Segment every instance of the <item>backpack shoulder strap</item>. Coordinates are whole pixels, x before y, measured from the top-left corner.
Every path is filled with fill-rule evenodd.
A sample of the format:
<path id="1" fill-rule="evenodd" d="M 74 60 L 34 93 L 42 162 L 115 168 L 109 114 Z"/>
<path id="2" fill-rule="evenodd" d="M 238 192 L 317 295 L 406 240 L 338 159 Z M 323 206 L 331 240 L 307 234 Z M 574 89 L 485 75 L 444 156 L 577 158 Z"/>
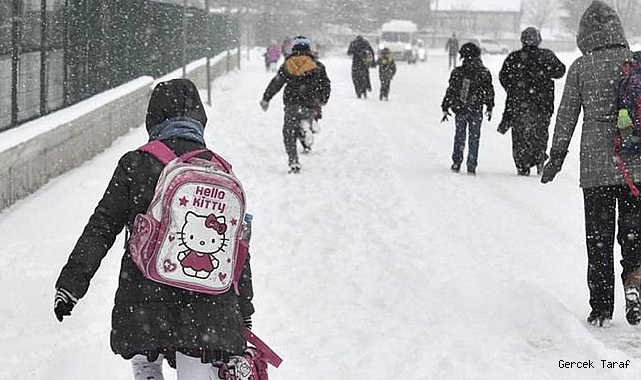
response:
<path id="1" fill-rule="evenodd" d="M 213 152 L 211 152 L 212 154 L 212 162 L 215 158 L 218 161 L 225 170 L 228 173 L 232 173 L 232 165 L 226 160 L 217 154 Z"/>
<path id="2" fill-rule="evenodd" d="M 165 165 L 177 157 L 175 153 L 165 144 L 161 141 L 157 140 L 154 140 L 138 148 L 138 151 L 146 152 L 154 157 L 160 161 Z"/>
<path id="3" fill-rule="evenodd" d="M 165 165 L 171 161 L 178 157 L 166 144 L 159 140 L 154 140 L 136 149 L 139 151 L 145 152 L 155 157 Z M 184 154 L 180 156 L 185 161 L 197 156 L 205 152 L 210 152 L 212 156 L 211 162 L 218 162 L 223 167 L 226 172 L 231 173 L 232 171 L 232 167 L 230 163 L 217 154 L 207 149 L 199 149 Z"/>

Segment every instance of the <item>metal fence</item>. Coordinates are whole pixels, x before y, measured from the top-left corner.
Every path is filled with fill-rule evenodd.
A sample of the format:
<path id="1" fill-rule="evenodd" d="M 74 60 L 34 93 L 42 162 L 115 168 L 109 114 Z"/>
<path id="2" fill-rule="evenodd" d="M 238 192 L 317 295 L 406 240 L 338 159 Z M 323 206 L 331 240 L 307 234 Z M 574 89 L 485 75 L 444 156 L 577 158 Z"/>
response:
<path id="1" fill-rule="evenodd" d="M 0 0 L 0 131 L 14 127 L 22 123 L 75 103 L 143 75 L 161 76 L 178 68 L 185 63 L 239 46 L 239 26 L 229 15 L 211 13 L 192 6 L 186 1 L 181 5 L 148 0 Z"/>

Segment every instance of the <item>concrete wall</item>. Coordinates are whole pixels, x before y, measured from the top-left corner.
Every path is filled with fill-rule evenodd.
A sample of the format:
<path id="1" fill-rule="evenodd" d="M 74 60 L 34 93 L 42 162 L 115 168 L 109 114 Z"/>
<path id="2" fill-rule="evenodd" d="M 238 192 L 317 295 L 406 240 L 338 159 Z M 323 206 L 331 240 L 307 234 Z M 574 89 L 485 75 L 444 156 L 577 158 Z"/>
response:
<path id="1" fill-rule="evenodd" d="M 154 86 L 158 81 L 151 77 L 142 77 L 120 87 L 95 96 L 85 101 L 20 126 L 16 129 L 0 133 L 0 142 L 5 134 L 20 133 L 20 129 L 32 128 L 37 123 L 41 125 L 66 120 L 58 125 L 6 149 L 0 151 L 0 210 L 36 191 L 50 179 L 82 164 L 110 146 L 116 138 L 125 134 L 131 129 L 143 125 L 149 97 Z M 238 50 L 223 53 L 216 57 L 210 59 L 210 79 L 212 80 L 239 66 Z M 191 78 L 201 90 L 207 89 L 207 72 L 206 59 L 187 65 L 186 77 Z M 182 70 L 179 70 L 160 79 L 165 80 L 182 75 Z M 116 97 L 108 98 L 109 92 L 119 93 Z M 77 114 L 77 117 L 68 118 L 70 113 Z M 66 113 L 67 117 L 61 118 L 59 113 Z M 107 96 L 107 101 L 97 101 Z"/>

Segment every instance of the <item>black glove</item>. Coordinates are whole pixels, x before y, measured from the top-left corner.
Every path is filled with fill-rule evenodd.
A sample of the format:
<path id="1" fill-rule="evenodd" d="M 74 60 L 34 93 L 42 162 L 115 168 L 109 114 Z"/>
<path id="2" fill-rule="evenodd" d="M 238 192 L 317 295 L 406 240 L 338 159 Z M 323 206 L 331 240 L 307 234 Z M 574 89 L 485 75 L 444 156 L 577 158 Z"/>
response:
<path id="1" fill-rule="evenodd" d="M 448 121 L 448 117 L 451 116 L 452 116 L 449 112 L 448 110 L 444 110 L 443 112 L 443 116 L 441 120 L 441 122 L 443 122 Z"/>
<path id="2" fill-rule="evenodd" d="M 563 162 L 567 153 L 567 151 L 563 153 L 558 153 L 550 152 L 550 158 L 543 168 L 543 172 L 541 178 L 541 183 L 545 184 L 552 181 L 559 171 L 561 170 Z"/>
<path id="3" fill-rule="evenodd" d="M 491 121 L 492 115 L 492 110 L 487 110 L 486 113 L 487 118 L 488 122 Z"/>
<path id="4" fill-rule="evenodd" d="M 245 327 L 251 330 L 252 328 L 252 319 L 251 315 L 249 316 L 243 317 L 243 323 L 244 327 Z"/>
<path id="5" fill-rule="evenodd" d="M 78 300 L 72 293 L 63 288 L 58 288 L 55 295 L 54 302 L 54 312 L 58 320 L 62 322 L 64 316 L 70 316 L 71 312 Z"/>

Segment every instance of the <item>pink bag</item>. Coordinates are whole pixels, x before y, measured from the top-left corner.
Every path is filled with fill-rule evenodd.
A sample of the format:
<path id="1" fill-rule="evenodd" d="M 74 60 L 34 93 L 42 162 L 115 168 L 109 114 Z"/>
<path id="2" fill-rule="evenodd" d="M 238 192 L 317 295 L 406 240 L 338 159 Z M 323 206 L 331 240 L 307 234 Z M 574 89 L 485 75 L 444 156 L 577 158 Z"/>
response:
<path id="1" fill-rule="evenodd" d="M 278 369 L 283 360 L 270 348 L 248 329 L 245 329 L 245 335 L 249 343 L 255 347 L 248 347 L 241 356 L 232 356 L 227 363 L 219 363 L 217 375 L 219 380 L 268 380 L 268 375 L 267 371 L 268 363 Z"/>
<path id="2" fill-rule="evenodd" d="M 127 243 L 133 260 L 147 279 L 188 290 L 215 295 L 224 293 L 232 287 L 239 295 L 238 284 L 249 248 L 247 240 L 243 239 L 243 220 L 245 212 L 245 196 L 242 185 L 232 172 L 230 163 L 213 153 L 211 161 L 195 157 L 208 150 L 193 151 L 178 157 L 163 142 L 155 140 L 138 149 L 150 154 L 165 164 L 156 186 L 154 196 L 146 213 L 137 215 L 130 229 L 131 235 Z"/>

